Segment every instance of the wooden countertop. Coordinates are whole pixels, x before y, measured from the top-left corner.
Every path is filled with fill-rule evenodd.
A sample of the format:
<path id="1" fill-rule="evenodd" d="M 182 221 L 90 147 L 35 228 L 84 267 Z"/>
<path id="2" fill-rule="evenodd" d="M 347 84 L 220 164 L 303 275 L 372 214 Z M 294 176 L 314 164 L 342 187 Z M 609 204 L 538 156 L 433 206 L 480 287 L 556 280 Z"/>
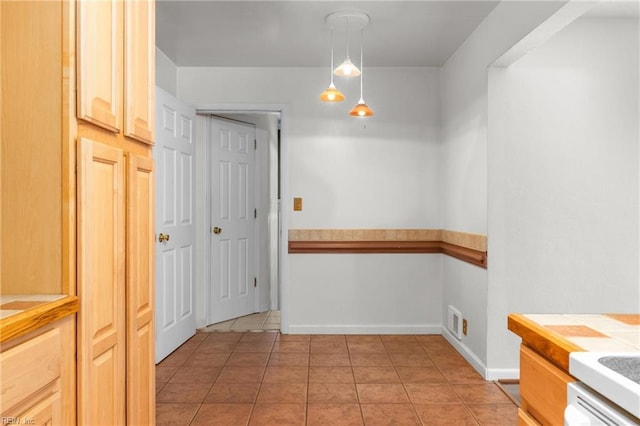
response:
<path id="1" fill-rule="evenodd" d="M 569 353 L 574 352 L 591 351 L 614 352 L 640 352 L 640 314 L 509 314 L 508 319 L 508 329 L 522 338 L 522 343 L 536 351 L 564 370 L 569 372 Z"/>
<path id="2" fill-rule="evenodd" d="M 19 296 L 2 296 L 0 300 L 0 312 L 2 316 L 0 320 L 0 343 L 12 339 L 30 332 L 55 321 L 76 313 L 79 309 L 79 302 L 77 296 L 60 295 L 28 295 L 23 297 Z"/>

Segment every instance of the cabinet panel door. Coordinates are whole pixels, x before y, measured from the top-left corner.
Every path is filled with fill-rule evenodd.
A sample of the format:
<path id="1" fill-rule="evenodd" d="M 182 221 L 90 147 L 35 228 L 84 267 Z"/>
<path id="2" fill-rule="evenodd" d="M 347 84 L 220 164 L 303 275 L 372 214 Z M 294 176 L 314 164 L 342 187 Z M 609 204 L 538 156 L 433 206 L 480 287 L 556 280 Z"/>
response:
<path id="1" fill-rule="evenodd" d="M 121 128 L 120 112 L 122 101 L 123 26 L 123 2 L 118 0 L 104 0 L 102 1 L 78 1 L 77 41 L 78 45 L 77 86 L 77 114 L 79 118 L 114 132 L 118 132 Z"/>
<path id="2" fill-rule="evenodd" d="M 530 415 L 543 425 L 562 425 L 564 421 L 564 411 L 567 404 L 567 383 L 575 381 L 573 377 L 558 368 L 526 346 L 521 345 L 520 358 L 520 391 L 523 401 L 522 405 Z"/>
<path id="3" fill-rule="evenodd" d="M 125 3 L 125 16 L 124 20 L 125 30 L 125 108 L 125 135 L 146 143 L 153 143 L 154 116 L 155 68 L 155 2 L 150 0 L 138 0 Z"/>
<path id="4" fill-rule="evenodd" d="M 81 306 L 78 316 L 78 424 L 91 425 L 105 424 L 116 425 L 125 423 L 125 258 L 124 187 L 124 158 L 121 150 L 83 138 L 79 142 L 78 157 L 78 294 Z"/>
<path id="5" fill-rule="evenodd" d="M 154 179 L 152 159 L 130 154 L 128 159 L 127 192 L 127 315 L 127 423 L 134 425 L 155 425 L 155 351 L 154 300 L 154 274 L 155 268 L 153 252 L 154 246 Z"/>

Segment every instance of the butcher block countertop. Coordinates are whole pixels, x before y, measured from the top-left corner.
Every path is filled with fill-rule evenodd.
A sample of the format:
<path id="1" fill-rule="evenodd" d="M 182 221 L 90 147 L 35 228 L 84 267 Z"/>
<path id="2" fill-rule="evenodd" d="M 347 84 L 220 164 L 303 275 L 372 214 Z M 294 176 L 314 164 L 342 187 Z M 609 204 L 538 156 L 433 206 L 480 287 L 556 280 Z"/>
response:
<path id="1" fill-rule="evenodd" d="M 4 342 L 32 331 L 77 312 L 79 308 L 78 298 L 74 296 L 55 294 L 31 294 L 27 295 L 0 295 L 0 343 Z"/>
<path id="2" fill-rule="evenodd" d="M 590 351 L 597 352 L 640 352 L 640 314 L 509 314 L 508 319 L 508 329 L 522 338 L 522 343 L 530 347 L 564 370 L 569 372 L 569 353 L 574 352 Z"/>

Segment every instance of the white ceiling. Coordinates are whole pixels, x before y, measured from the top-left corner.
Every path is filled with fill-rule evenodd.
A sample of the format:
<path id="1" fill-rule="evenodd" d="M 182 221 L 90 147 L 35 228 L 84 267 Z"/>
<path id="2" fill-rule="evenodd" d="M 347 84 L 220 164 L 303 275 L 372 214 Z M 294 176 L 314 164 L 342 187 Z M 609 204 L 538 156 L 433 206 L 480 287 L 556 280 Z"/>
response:
<path id="1" fill-rule="evenodd" d="M 499 2 L 482 0 L 463 1 L 459 0 L 432 1 L 428 0 L 396 1 L 318 1 L 299 0 L 277 1 L 211 1 L 171 1 L 159 0 L 156 4 L 156 42 L 160 50 L 179 66 L 244 67 L 320 67 L 329 65 L 330 30 L 324 23 L 325 16 L 331 12 L 356 9 L 369 14 L 371 21 L 364 31 L 365 51 L 365 65 L 376 67 L 440 67 Z M 344 29 L 335 29 L 335 56 L 336 66 L 344 57 L 346 42 Z M 359 63 L 359 31 L 351 31 L 351 57 L 355 64 Z"/>

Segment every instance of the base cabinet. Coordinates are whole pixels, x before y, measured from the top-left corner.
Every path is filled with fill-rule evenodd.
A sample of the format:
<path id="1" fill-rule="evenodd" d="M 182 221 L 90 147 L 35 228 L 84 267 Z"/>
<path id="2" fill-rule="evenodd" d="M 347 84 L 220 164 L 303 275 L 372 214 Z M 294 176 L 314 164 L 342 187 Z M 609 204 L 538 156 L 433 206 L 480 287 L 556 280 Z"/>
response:
<path id="1" fill-rule="evenodd" d="M 528 347 L 522 344 L 520 352 L 520 391 L 522 399 L 522 404 L 520 409 L 523 413 L 519 415 L 519 424 L 536 424 L 553 426 L 564 424 L 564 411 L 567 405 L 567 384 L 576 381 L 573 377 Z"/>
<path id="2" fill-rule="evenodd" d="M 1 414 L 3 424 L 64 425 L 75 424 L 74 348 L 75 344 L 74 324 L 75 318 L 70 316 L 54 323 L 3 344 L 0 354 L 0 376 L 2 385 Z"/>

